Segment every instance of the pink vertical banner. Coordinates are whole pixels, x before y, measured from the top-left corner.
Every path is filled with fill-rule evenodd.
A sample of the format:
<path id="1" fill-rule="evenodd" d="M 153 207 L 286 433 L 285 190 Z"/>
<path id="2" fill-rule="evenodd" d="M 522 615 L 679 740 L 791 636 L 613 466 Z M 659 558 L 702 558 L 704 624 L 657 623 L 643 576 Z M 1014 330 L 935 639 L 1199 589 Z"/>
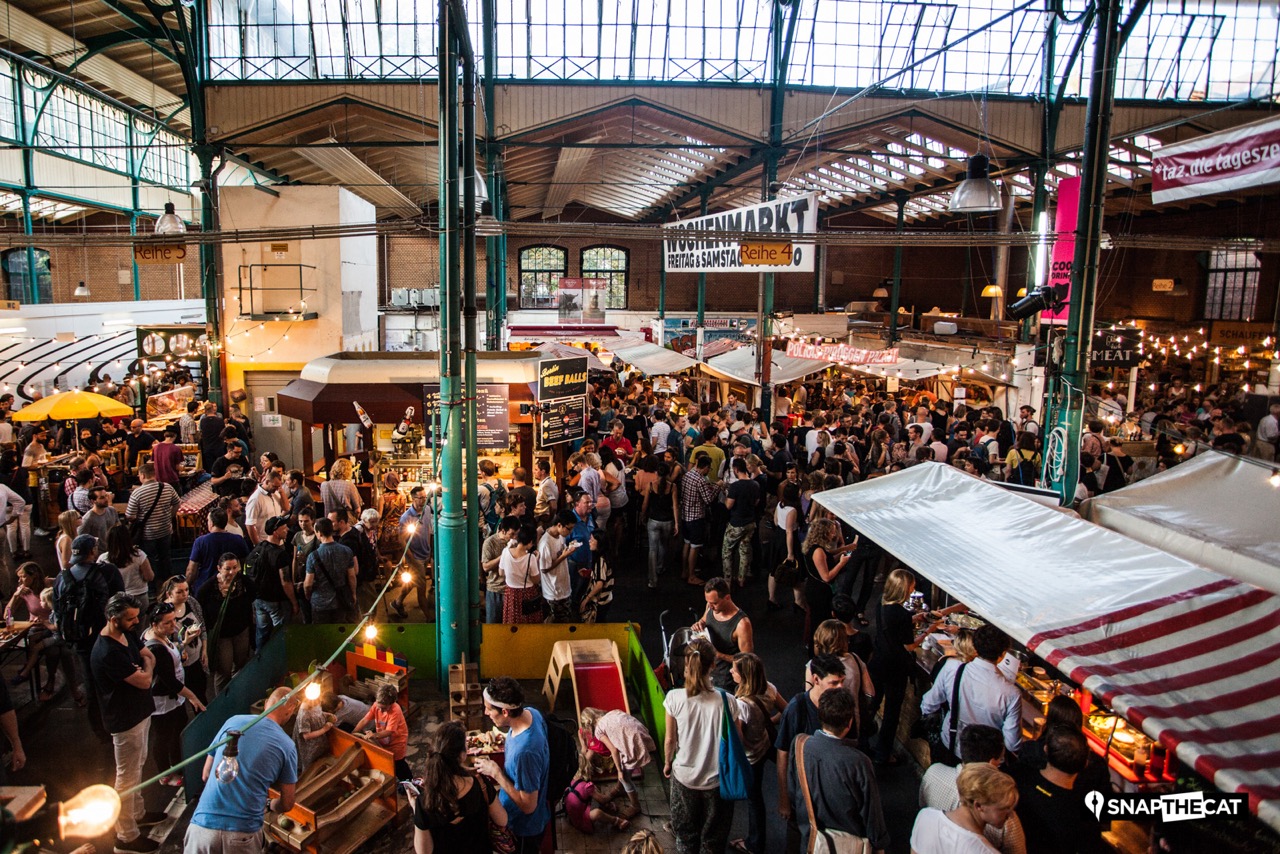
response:
<path id="1" fill-rule="evenodd" d="M 1080 189 L 1080 177 L 1061 179 L 1057 186 L 1057 204 L 1054 226 L 1056 238 L 1052 252 L 1052 258 L 1046 284 L 1056 290 L 1065 301 L 1069 300 L 1076 241 L 1075 237 Z M 1069 306 L 1065 304 L 1059 312 L 1043 311 L 1040 317 L 1041 323 L 1064 324 L 1068 321 Z"/>

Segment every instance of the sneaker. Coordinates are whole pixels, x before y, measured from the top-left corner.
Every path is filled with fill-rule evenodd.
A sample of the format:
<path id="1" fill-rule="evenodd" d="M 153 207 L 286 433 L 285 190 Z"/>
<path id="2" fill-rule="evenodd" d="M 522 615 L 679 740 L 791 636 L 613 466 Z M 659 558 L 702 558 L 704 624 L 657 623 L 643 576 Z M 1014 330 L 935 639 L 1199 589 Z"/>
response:
<path id="1" fill-rule="evenodd" d="M 141 835 L 137 838 L 129 842 L 125 842 L 117 838 L 114 845 L 114 854 L 151 854 L 159 849 L 160 843 L 145 835 Z"/>
<path id="2" fill-rule="evenodd" d="M 149 826 L 158 824 L 166 821 L 169 817 L 167 813 L 163 811 L 146 811 L 142 817 L 137 820 L 138 826 Z"/>

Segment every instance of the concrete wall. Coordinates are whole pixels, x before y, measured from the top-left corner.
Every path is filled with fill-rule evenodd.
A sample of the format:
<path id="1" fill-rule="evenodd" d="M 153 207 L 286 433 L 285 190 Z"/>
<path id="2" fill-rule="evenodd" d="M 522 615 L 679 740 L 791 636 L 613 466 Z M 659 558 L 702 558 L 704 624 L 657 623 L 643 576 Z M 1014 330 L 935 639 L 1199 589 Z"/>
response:
<path id="1" fill-rule="evenodd" d="M 226 344 L 228 388 L 241 388 L 244 370 L 297 371 L 311 359 L 343 350 L 372 350 L 377 348 L 378 253 L 376 236 L 284 242 L 281 250 L 269 243 L 223 245 L 222 320 Z M 346 190 L 332 186 L 278 186 L 278 197 L 249 187 L 226 188 L 219 193 L 221 223 L 225 229 L 238 229 L 374 222 L 374 207 Z M 247 267 L 256 264 L 301 264 L 306 312 L 318 313 L 318 319 L 299 321 L 252 321 L 240 316 L 250 311 L 250 291 Z M 252 296 L 255 307 L 266 305 L 277 311 L 301 307 L 294 293 L 259 291 Z M 272 287 L 296 287 L 298 274 L 289 268 L 254 269 L 254 285 L 261 284 L 264 271 Z M 344 312 L 344 293 L 356 303 Z"/>

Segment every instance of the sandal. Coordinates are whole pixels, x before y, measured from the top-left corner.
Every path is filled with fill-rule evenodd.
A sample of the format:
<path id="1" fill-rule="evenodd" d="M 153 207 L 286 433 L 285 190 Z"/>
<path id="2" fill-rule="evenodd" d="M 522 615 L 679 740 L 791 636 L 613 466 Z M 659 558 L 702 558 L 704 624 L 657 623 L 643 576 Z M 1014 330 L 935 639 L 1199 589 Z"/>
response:
<path id="1" fill-rule="evenodd" d="M 627 831 L 630 827 L 632 823 L 628 820 L 623 818 L 615 818 L 615 827 L 618 831 L 623 832 Z"/>
<path id="2" fill-rule="evenodd" d="M 88 698 L 83 688 L 77 687 L 73 692 L 73 699 L 77 706 L 83 708 L 88 706 Z"/>

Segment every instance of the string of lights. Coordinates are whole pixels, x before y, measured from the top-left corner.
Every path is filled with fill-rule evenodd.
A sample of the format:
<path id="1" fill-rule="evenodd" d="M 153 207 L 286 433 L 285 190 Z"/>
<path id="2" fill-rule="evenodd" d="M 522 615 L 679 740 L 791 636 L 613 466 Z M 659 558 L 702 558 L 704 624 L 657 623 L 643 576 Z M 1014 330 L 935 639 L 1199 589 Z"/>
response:
<path id="1" fill-rule="evenodd" d="M 240 730 L 210 745 L 146 780 L 121 793 L 122 797 L 140 792 L 164 778 L 177 773 L 189 765 L 214 753 L 223 746 L 228 746 L 223 759 L 214 770 L 215 775 L 225 783 L 234 780 L 239 771 L 238 761 L 231 747 L 246 732 L 258 724 L 270 714 L 288 703 L 301 692 L 309 700 L 319 699 L 321 689 L 317 677 L 338 659 L 348 645 L 361 635 L 369 643 L 375 641 L 379 633 L 373 618 L 377 608 L 395 582 L 408 585 L 414 581 L 413 574 L 406 570 L 390 575 L 368 610 L 363 614 L 349 634 L 341 641 L 327 659 L 320 664 L 275 704 L 266 708 Z M 416 525 L 412 523 L 405 528 L 408 535 L 400 563 L 404 565 L 404 556 L 408 550 L 408 541 L 416 531 Z M 227 754 L 232 754 L 229 763 Z"/>

